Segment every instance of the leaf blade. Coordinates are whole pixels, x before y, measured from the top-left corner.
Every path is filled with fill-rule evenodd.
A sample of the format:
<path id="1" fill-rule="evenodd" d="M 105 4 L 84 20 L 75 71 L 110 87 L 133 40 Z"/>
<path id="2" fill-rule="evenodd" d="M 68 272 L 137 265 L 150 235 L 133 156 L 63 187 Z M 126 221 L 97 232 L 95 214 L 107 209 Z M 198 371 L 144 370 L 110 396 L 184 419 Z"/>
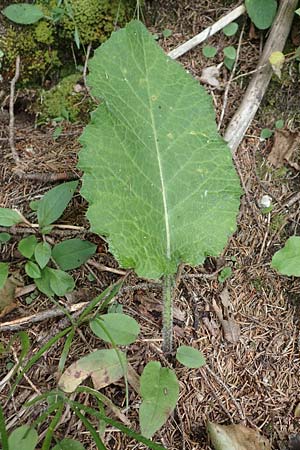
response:
<path id="1" fill-rule="evenodd" d="M 163 274 L 175 274 L 178 263 L 183 262 L 193 265 L 201 264 L 207 254 L 216 255 L 225 245 L 228 235 L 234 231 L 240 193 L 239 181 L 233 167 L 229 150 L 217 133 L 211 99 L 192 77 L 187 74 L 179 64 L 167 58 L 141 23 L 133 21 L 125 29 L 113 34 L 110 40 L 100 47 L 90 65 L 89 83 L 95 96 L 104 99 L 81 137 L 83 148 L 80 153 L 79 167 L 84 170 L 82 194 L 90 203 L 88 215 L 93 232 L 107 236 L 111 250 L 124 268 L 134 268 L 141 277 L 158 278 Z M 214 177 L 213 186 L 209 181 L 207 174 Z M 181 115 L 178 120 L 178 109 Z"/>
<path id="2" fill-rule="evenodd" d="M 63 183 L 53 188 L 46 193 L 38 203 L 37 210 L 38 222 L 41 228 L 51 224 L 59 218 L 62 214 L 72 197 L 78 185 L 78 181 L 70 181 L 72 182 Z"/>
<path id="3" fill-rule="evenodd" d="M 176 406 L 179 394 L 179 385 L 175 373 L 170 369 L 161 367 L 160 363 L 156 361 L 150 361 L 145 367 L 140 379 L 141 387 L 141 395 L 143 400 L 139 410 L 139 415 L 141 431 L 144 436 L 150 439 L 154 434 L 165 422 Z"/>
<path id="4" fill-rule="evenodd" d="M 71 270 L 80 267 L 84 263 L 96 252 L 97 246 L 88 241 L 86 241 L 79 239 L 70 239 L 61 242 L 55 245 L 53 249 L 52 256 L 55 261 L 59 266 L 63 270 Z"/>

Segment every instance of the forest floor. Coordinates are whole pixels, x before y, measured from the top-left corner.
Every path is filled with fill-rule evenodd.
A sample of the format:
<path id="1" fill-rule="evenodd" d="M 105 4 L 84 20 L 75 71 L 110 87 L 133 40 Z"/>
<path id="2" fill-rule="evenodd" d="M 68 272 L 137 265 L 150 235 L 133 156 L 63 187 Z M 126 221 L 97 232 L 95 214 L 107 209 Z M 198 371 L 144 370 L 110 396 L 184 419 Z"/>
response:
<path id="1" fill-rule="evenodd" d="M 292 61 L 288 68 L 289 75 L 285 81 L 273 80 L 259 111 L 237 152 L 236 164 L 244 188 L 237 229 L 220 258 L 208 258 L 203 267 L 195 268 L 185 266 L 177 290 L 175 305 L 175 345 L 193 345 L 204 353 L 208 365 L 200 369 L 188 369 L 175 362 L 170 363 L 161 352 L 161 290 L 129 273 L 116 299 L 123 306 L 123 310 L 139 322 L 141 330 L 138 340 L 128 348 L 129 361 L 139 374 L 150 359 L 155 359 L 174 368 L 180 383 L 180 398 L 174 413 L 153 439 L 170 450 L 211 450 L 205 427 L 208 420 L 220 424 L 241 423 L 258 430 L 270 440 L 274 449 L 287 450 L 289 438 L 299 432 L 299 418 L 295 417 L 295 409 L 300 401 L 300 280 L 278 275 L 270 266 L 272 257 L 290 235 L 300 234 L 299 201 L 286 208 L 286 203 L 299 189 L 299 152 L 291 165 L 288 160 L 281 168 L 275 168 L 267 161 L 275 138 L 260 140 L 260 132 L 264 127 L 274 128 L 275 120 L 284 119 L 285 130 L 299 133 L 299 75 Z M 57 140 L 53 139 L 53 126 L 34 127 L 34 118 L 23 111 L 17 99 L 15 114 L 15 140 L 24 173 L 60 173 L 64 171 L 80 176 L 76 165 L 82 124 L 66 124 L 62 134 Z M 145 13 L 146 22 L 151 31 L 160 34 L 165 29 L 171 29 L 172 36 L 158 39 L 166 53 L 214 22 L 233 7 L 232 2 L 201 0 L 166 0 L 149 3 Z M 222 134 L 239 105 L 266 39 L 266 33 L 251 32 L 247 18 L 238 19 L 239 33 L 227 38 L 221 31 L 206 42 L 218 48 L 217 56 L 211 61 L 202 56 L 201 45 L 180 58 L 180 62 L 198 81 L 204 67 L 222 62 L 222 49 L 229 44 L 237 47 L 241 28 L 245 24 L 235 76 L 231 83 L 223 122 L 220 128 Z M 84 226 L 85 231 L 66 231 L 51 235 L 54 243 L 66 237 L 82 237 L 98 244 L 98 253 L 92 258 L 103 265 L 101 272 L 87 263 L 73 272 L 77 289 L 67 300 L 73 302 L 88 301 L 124 276 L 103 240 L 88 231 L 89 225 L 85 217 L 86 202 L 76 193 L 60 222 L 69 225 Z M 18 424 L 29 423 L 42 413 L 43 408 L 22 408 L 23 404 L 37 394 L 55 388 L 57 384 L 57 367 L 64 343 L 62 339 L 47 351 L 27 373 L 27 378 L 20 382 L 11 401 L 6 400 L 11 381 L 0 389 L 0 398 L 10 430 Z M 0 137 L 0 206 L 19 208 L 26 217 L 32 217 L 28 202 L 38 199 L 51 187 L 50 183 L 17 176 L 8 141 L 8 101 L 1 110 Z M 31 340 L 31 353 L 35 352 L 64 326 L 60 317 L 38 323 L 29 323 L 25 328 Z M 36 314 L 53 307 L 51 300 L 39 293 L 32 303 L 27 304 L 25 295 L 17 298 L 17 307 L 3 318 L 2 322 Z M 88 449 L 96 448 L 79 420 L 67 412 L 56 432 L 57 436 L 77 438 Z M 100 345 L 87 326 L 82 326 L 76 336 L 67 361 L 67 365 Z M 104 435 L 105 446 L 110 450 L 147 448 L 109 426 Z M 218 123 L 224 104 L 224 91 L 231 73 L 222 66 L 220 78 L 221 89 L 206 87 L 213 97 Z M 10 262 L 12 268 L 18 269 L 22 260 L 15 247 L 24 234 L 24 230 L 13 235 L 13 243 L 2 245 L 2 260 Z M 121 408 L 125 408 L 125 384 L 121 381 L 104 389 L 103 393 Z M 0 355 L 1 375 L 5 377 L 20 350 L 17 340 L 12 343 L 12 353 Z M 138 430 L 138 396 L 130 389 L 128 417 L 133 427 Z M 227 312 L 231 325 L 240 333 L 232 337 L 224 332 L 214 305 Z M 258 201 L 266 194 L 272 198 L 273 211 L 263 213 Z M 218 278 L 223 267 L 232 268 L 232 275 L 222 283 Z M 1 333 L 0 340 L 4 346 L 15 334 L 12 330 Z M 92 399 L 82 393 L 81 401 L 87 406 Z M 25 286 L 31 282 L 24 277 Z"/>

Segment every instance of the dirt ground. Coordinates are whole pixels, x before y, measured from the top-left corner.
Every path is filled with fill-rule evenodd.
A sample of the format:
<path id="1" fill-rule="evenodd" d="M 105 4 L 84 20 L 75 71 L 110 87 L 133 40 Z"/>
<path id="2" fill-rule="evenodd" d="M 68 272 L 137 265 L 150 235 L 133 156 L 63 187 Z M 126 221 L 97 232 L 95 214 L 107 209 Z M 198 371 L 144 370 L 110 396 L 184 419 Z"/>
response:
<path id="1" fill-rule="evenodd" d="M 117 298 L 125 313 L 132 315 L 142 325 L 139 340 L 128 349 L 128 359 L 139 374 L 147 362 L 154 359 L 174 368 L 180 383 L 180 398 L 175 411 L 166 424 L 153 439 L 170 450 L 212 450 L 205 429 L 208 420 L 222 424 L 241 423 L 258 430 L 270 440 L 274 449 L 289 450 L 288 440 L 299 431 L 299 418 L 295 418 L 295 409 L 300 400 L 300 323 L 300 280 L 278 275 L 270 266 L 271 258 L 290 235 L 299 234 L 299 203 L 286 207 L 287 200 L 299 190 L 299 171 L 287 164 L 283 170 L 274 169 L 267 161 L 274 139 L 259 140 L 261 128 L 274 126 L 275 120 L 284 119 L 286 129 L 299 132 L 299 123 L 295 111 L 300 105 L 299 78 L 296 74 L 288 83 L 272 81 L 277 86 L 274 94 L 268 94 L 237 152 L 236 164 L 245 193 L 242 198 L 237 231 L 230 239 L 224 253 L 218 258 L 208 258 L 204 266 L 197 268 L 184 267 L 177 289 L 175 308 L 175 345 L 193 345 L 204 353 L 208 364 L 200 369 L 186 369 L 174 360 L 168 362 L 161 351 L 161 289 L 129 274 Z M 32 179 L 31 173 L 66 173 L 67 179 L 80 175 L 76 167 L 79 145 L 77 140 L 82 130 L 82 124 L 66 125 L 62 134 L 55 142 L 52 137 L 53 126 L 34 128 L 34 119 L 22 109 L 22 102 L 17 100 L 15 139 L 24 174 L 17 176 L 8 141 L 8 98 L 3 101 L 0 116 L 0 206 L 19 208 L 30 220 L 29 201 L 37 199 L 50 188 L 51 183 Z M 171 50 L 215 21 L 233 7 L 233 2 L 202 0 L 149 1 L 145 13 L 146 23 L 152 32 L 160 33 L 166 28 L 172 30 L 172 36 L 158 41 L 166 51 Z M 86 202 L 77 194 L 63 216 L 61 223 L 86 227 L 84 231 L 66 231 L 50 235 L 55 243 L 63 237 L 83 237 L 98 244 L 98 254 L 92 259 L 105 267 L 101 272 L 88 263 L 74 272 L 77 290 L 66 302 L 88 301 L 123 276 L 103 240 L 89 232 L 85 214 Z M 29 371 L 16 390 L 12 401 L 5 401 L 13 380 L 0 385 L 0 396 L 9 428 L 32 421 L 43 412 L 44 406 L 24 409 L 22 404 L 37 394 L 55 388 L 57 381 L 57 366 L 64 342 L 62 338 Z M 221 131 L 222 133 L 239 104 L 251 76 L 237 77 L 255 70 L 267 33 L 250 33 L 249 21 L 241 17 L 237 22 L 244 31 L 235 78 L 231 83 Z M 38 323 L 30 323 L 25 327 L 30 337 L 32 354 L 67 324 L 64 319 L 56 318 Z M 78 438 L 88 450 L 96 447 L 78 419 L 67 411 L 57 431 L 56 436 Z M 17 308 L 3 318 L 2 322 L 32 315 L 53 308 L 52 303 L 40 293 L 32 304 L 27 304 L 25 295 L 18 298 Z M 87 326 L 82 326 L 75 339 L 67 364 L 100 345 Z M 221 309 L 224 292 L 227 296 L 229 316 L 241 332 L 236 342 L 230 342 L 226 336 L 216 313 L 216 303 Z M 200 45 L 179 59 L 196 79 L 200 78 L 202 69 L 213 63 L 203 57 Z M 147 448 L 121 434 L 118 430 L 108 427 L 105 433 L 105 444 L 110 450 Z M 18 269 L 22 260 L 17 251 L 17 243 L 24 235 L 25 229 L 15 232 L 12 244 L 3 245 L 1 260 L 10 262 L 12 268 Z M 224 103 L 224 89 L 231 73 L 225 68 L 221 68 L 221 89 L 206 87 L 213 97 L 218 122 Z M 234 37 L 226 37 L 221 32 L 210 38 L 209 43 L 219 48 L 213 64 L 221 62 L 223 46 L 238 44 L 240 30 Z M 124 382 L 120 382 L 102 391 L 119 407 L 125 408 Z M 1 378 L 7 376 L 9 363 L 15 363 L 20 350 L 17 339 L 12 345 L 12 353 L 0 356 Z M 130 406 L 127 416 L 133 427 L 137 430 L 139 398 L 130 389 Z M 262 213 L 258 202 L 265 193 L 272 197 L 274 209 L 266 214 Z M 231 266 L 232 276 L 223 283 L 218 282 L 219 271 L 226 266 Z M 7 343 L 16 332 L 8 331 L 1 333 L 0 342 Z M 79 400 L 86 405 L 93 401 L 86 393 Z M 94 281 L 87 281 L 91 272 L 95 277 Z M 294 74 L 292 61 L 287 69 Z M 31 282 L 24 277 L 25 286 Z"/>

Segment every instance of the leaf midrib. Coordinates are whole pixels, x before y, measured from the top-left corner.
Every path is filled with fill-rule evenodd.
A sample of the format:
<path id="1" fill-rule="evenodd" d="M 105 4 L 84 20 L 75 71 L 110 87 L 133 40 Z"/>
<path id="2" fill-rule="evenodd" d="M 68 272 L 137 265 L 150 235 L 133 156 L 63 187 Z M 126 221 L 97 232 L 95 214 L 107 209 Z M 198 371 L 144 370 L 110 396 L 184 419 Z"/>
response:
<path id="1" fill-rule="evenodd" d="M 151 104 L 151 98 L 149 88 L 149 81 L 147 65 L 144 44 L 143 40 L 143 47 L 144 63 L 147 83 L 147 91 L 149 108 L 150 114 L 151 124 L 153 132 L 154 141 L 157 159 L 158 163 L 161 188 L 163 202 L 164 218 L 166 238 L 166 256 L 169 261 L 171 258 L 171 252 L 170 231 L 169 216 L 167 202 L 167 194 L 166 194 L 164 178 L 162 163 L 161 159 L 160 150 L 158 143 L 158 139 L 155 121 Z"/>

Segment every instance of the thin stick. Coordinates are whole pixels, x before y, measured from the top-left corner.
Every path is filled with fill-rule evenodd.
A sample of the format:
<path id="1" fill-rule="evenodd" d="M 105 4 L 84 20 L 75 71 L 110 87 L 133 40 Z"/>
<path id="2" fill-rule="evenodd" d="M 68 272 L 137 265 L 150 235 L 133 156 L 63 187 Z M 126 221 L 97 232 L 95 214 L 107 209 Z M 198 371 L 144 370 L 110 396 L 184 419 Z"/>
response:
<path id="1" fill-rule="evenodd" d="M 172 58 L 172 59 L 176 59 L 187 52 L 213 35 L 222 29 L 236 19 L 242 15 L 246 10 L 245 5 L 240 5 L 232 11 L 220 19 L 211 26 L 207 28 L 194 37 L 178 47 L 168 53 L 168 56 Z"/>
<path id="2" fill-rule="evenodd" d="M 244 32 L 245 24 L 244 24 L 240 34 L 237 50 L 236 57 L 233 68 L 232 69 L 229 80 L 226 86 L 224 94 L 222 110 L 220 115 L 220 119 L 218 125 L 218 130 L 220 130 L 224 117 L 227 105 L 229 91 L 232 81 L 234 77 L 239 57 L 240 50 L 241 48 L 242 40 Z"/>
<path id="3" fill-rule="evenodd" d="M 33 323 L 37 323 L 46 320 L 57 317 L 66 316 L 63 310 L 59 308 L 52 309 L 46 310 L 36 314 L 24 317 L 7 322 L 0 323 L 0 332 L 7 331 L 12 331 L 21 330 Z M 90 303 L 88 302 L 82 302 L 70 306 L 68 309 L 71 313 L 78 311 L 80 311 Z"/>
<path id="4" fill-rule="evenodd" d="M 294 16 L 294 12 L 298 4 L 298 0 L 286 0 L 280 2 L 279 9 L 263 51 L 262 55 L 258 64 L 262 69 L 255 73 L 249 85 L 239 108 L 231 120 L 225 133 L 225 138 L 233 154 L 235 153 L 255 115 L 269 84 L 273 71 L 268 59 L 273 51 L 282 51 L 289 33 Z"/>
<path id="5" fill-rule="evenodd" d="M 81 177 L 75 173 L 70 171 L 61 172 L 57 173 L 44 173 L 32 172 L 26 173 L 22 170 L 18 170 L 14 172 L 18 177 L 22 179 L 42 182 L 46 183 L 51 182 L 62 181 L 77 180 Z"/>
<path id="6" fill-rule="evenodd" d="M 9 143 L 11 150 L 12 155 L 14 160 L 17 165 L 20 163 L 20 159 L 15 147 L 15 139 L 14 126 L 15 122 L 14 113 L 15 89 L 15 86 L 19 78 L 20 70 L 20 57 L 19 54 L 16 58 L 16 65 L 15 74 L 10 84 L 10 90 L 9 113 L 9 118 L 10 116 L 9 125 Z"/>

